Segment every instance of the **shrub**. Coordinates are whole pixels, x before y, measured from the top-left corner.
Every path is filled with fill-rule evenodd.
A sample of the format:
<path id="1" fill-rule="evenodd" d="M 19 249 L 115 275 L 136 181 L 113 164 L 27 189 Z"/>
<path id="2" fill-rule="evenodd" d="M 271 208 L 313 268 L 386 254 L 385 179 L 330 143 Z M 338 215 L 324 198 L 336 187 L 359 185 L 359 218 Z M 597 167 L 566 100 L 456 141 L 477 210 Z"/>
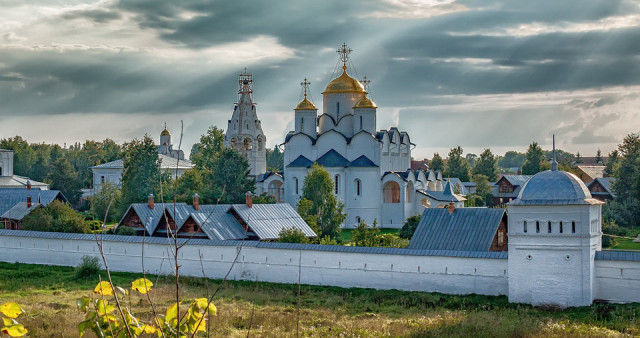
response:
<path id="1" fill-rule="evenodd" d="M 132 227 L 124 226 L 120 226 L 115 230 L 115 234 L 117 235 L 130 236 L 134 236 L 136 235 L 136 231 Z"/>
<path id="2" fill-rule="evenodd" d="M 396 235 L 388 233 L 384 234 L 377 235 L 375 239 L 376 241 L 376 246 L 383 247 L 406 248 L 407 248 L 409 244 L 409 240 L 400 238 Z"/>
<path id="3" fill-rule="evenodd" d="M 55 200 L 44 208 L 38 208 L 34 210 L 28 215 L 23 218 L 22 229 L 26 230 L 43 231 L 73 233 L 89 233 L 90 229 L 83 217 L 71 208 L 68 203 Z"/>
<path id="4" fill-rule="evenodd" d="M 309 241 L 305 234 L 300 229 L 291 227 L 292 228 L 285 228 L 280 231 L 279 235 L 278 242 L 285 243 L 308 243 Z"/>
<path id="5" fill-rule="evenodd" d="M 90 256 L 84 256 L 81 258 L 81 262 L 75 269 L 75 279 L 88 279 L 94 277 L 98 275 L 101 268 L 101 264 L 98 257 Z"/>
<path id="6" fill-rule="evenodd" d="M 97 220 L 86 221 L 88 227 L 92 230 L 94 231 L 101 230 L 102 226 L 102 222 Z"/>
<path id="7" fill-rule="evenodd" d="M 407 239 L 411 239 L 420 221 L 421 217 L 421 215 L 415 215 L 408 218 L 407 219 L 404 224 L 401 230 L 400 229 L 399 237 L 402 238 Z"/>

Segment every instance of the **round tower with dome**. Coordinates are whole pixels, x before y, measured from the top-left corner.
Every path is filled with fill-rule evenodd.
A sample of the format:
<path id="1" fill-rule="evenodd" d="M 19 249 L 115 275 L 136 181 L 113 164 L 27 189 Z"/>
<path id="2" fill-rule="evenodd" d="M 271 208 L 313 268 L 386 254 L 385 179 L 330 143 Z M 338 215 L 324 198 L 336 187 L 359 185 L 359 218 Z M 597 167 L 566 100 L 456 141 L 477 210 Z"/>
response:
<path id="1" fill-rule="evenodd" d="M 534 175 L 523 187 L 517 199 L 508 204 L 509 246 L 508 276 L 509 280 L 509 301 L 536 305 L 579 306 L 586 306 L 591 304 L 594 298 L 594 264 L 595 252 L 601 249 L 601 208 L 602 202 L 593 198 L 583 181 L 573 174 L 559 170 L 555 157 L 555 141 L 554 144 L 554 156 L 551 169 Z"/>

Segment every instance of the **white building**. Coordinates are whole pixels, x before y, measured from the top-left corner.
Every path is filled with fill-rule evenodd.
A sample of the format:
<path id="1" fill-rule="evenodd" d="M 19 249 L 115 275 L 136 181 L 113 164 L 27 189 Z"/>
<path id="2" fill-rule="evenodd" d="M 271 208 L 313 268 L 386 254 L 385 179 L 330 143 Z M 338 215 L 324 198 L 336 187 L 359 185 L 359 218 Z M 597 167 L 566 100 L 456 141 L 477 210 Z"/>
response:
<path id="1" fill-rule="evenodd" d="M 189 161 L 184 159 L 184 153 L 180 150 L 174 150 L 171 141 L 171 135 L 165 126 L 160 136 L 160 144 L 158 147 L 158 156 L 160 163 L 160 169 L 170 173 L 174 179 L 181 176 L 188 170 L 195 166 Z M 93 173 L 93 188 L 86 192 L 83 197 L 89 196 L 94 194 L 102 189 L 102 184 L 106 182 L 117 184 L 120 188 L 122 181 L 122 175 L 124 170 L 123 159 L 117 160 L 90 167 Z"/>
<path id="2" fill-rule="evenodd" d="M 27 177 L 20 176 L 14 174 L 14 152 L 10 150 L 0 149 L 0 188 L 25 188 L 29 185 L 34 188 L 38 188 L 41 190 L 49 190 L 49 184 L 31 180 Z"/>
<path id="3" fill-rule="evenodd" d="M 596 297 L 595 252 L 601 250 L 601 206 L 603 202 L 592 198 L 585 184 L 577 176 L 557 169 L 557 163 L 554 158 L 551 170 L 538 173 L 525 184 L 517 199 L 509 203 L 508 222 L 509 259 L 508 263 L 509 285 L 509 302 L 536 304 L 554 304 L 562 306 L 586 306 L 591 304 Z"/>
<path id="4" fill-rule="evenodd" d="M 234 149 L 242 154 L 247 158 L 250 168 L 250 175 L 256 176 L 266 172 L 266 138 L 262 130 L 260 121 L 257 116 L 256 109 L 256 105 L 252 100 L 252 74 L 247 73 L 246 68 L 244 73 L 239 75 L 239 101 L 235 104 L 232 117 L 228 122 L 227 130 L 224 139 L 223 143 L 225 147 Z"/>
<path id="5" fill-rule="evenodd" d="M 365 78 L 362 83 L 350 76 L 347 71 L 348 56 L 351 51 L 344 43 L 339 52 L 343 63 L 342 74 L 328 84 L 323 93 L 323 104 L 321 114 L 307 96 L 309 82 L 303 81 L 304 98 L 295 108 L 295 130 L 289 132 L 284 141 L 284 174 L 268 174 L 258 177 L 258 193 L 266 192 L 276 197 L 279 202 L 283 201 L 295 206 L 302 195 L 303 183 L 309 169 L 314 162 L 324 167 L 334 180 L 334 192 L 345 205 L 345 212 L 349 215 L 343 226 L 352 227 L 362 220 L 369 224 L 376 220 L 381 227 L 400 228 L 407 217 L 420 214 L 424 207 L 438 207 L 455 200 L 458 207 L 462 207 L 463 198 L 459 196 L 454 198 L 449 196 L 443 201 L 428 195 L 427 190 L 443 192 L 442 177 L 431 171 L 410 170 L 412 144 L 409 135 L 395 127 L 385 130 L 376 131 L 376 105 L 368 96 L 364 85 L 369 82 Z"/>

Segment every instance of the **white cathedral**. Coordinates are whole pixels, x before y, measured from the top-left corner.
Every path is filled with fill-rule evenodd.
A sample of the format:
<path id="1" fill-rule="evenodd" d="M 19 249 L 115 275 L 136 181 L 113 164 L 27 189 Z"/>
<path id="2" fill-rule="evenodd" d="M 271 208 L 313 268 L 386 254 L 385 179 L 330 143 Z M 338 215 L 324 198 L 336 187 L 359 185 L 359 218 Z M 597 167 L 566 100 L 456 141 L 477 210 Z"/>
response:
<path id="1" fill-rule="evenodd" d="M 348 75 L 347 67 L 351 50 L 344 43 L 338 52 L 343 65 L 341 75 L 331 81 L 323 92 L 322 114 L 308 98 L 307 92 L 310 84 L 306 79 L 301 84 L 304 89 L 304 98 L 295 108 L 295 129 L 287 134 L 284 143 L 284 172 L 266 172 L 265 137 L 252 100 L 252 75 L 245 72 L 239 76 L 239 101 L 235 106 L 232 118 L 229 122 L 224 141 L 225 145 L 243 153 L 249 161 L 251 172 L 257 179 L 257 193 L 265 192 L 276 197 L 277 202 L 287 202 L 295 207 L 302 195 L 303 183 L 309 169 L 314 162 L 324 167 L 334 180 L 334 192 L 345 205 L 345 211 L 348 215 L 343 227 L 352 227 L 363 221 L 370 225 L 376 220 L 381 228 L 400 228 L 407 217 L 420 214 L 425 207 L 442 207 L 452 202 L 457 207 L 463 207 L 464 198 L 454 192 L 450 182 L 444 183 L 441 173 L 437 172 L 410 169 L 412 143 L 408 134 L 394 127 L 376 132 L 376 104 L 367 96 L 366 77 L 361 82 Z"/>

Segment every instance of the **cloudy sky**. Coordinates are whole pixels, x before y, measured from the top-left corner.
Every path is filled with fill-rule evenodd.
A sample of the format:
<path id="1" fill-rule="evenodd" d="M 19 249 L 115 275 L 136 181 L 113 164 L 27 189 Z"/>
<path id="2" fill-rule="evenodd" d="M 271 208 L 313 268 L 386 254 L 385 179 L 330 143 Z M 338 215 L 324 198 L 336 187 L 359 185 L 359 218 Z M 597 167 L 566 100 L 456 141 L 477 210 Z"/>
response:
<path id="1" fill-rule="evenodd" d="M 165 121 L 176 138 L 183 121 L 186 153 L 211 124 L 224 128 L 237 98 L 237 74 L 246 66 L 254 75 L 254 98 L 270 146 L 281 143 L 287 131 L 292 129 L 293 109 L 301 97 L 300 83 L 305 77 L 311 80 L 311 96 L 320 107 L 321 93 L 335 71 L 338 60 L 335 50 L 345 41 L 352 49 L 353 76 L 370 78 L 370 96 L 378 105 L 378 129 L 396 125 L 410 133 L 416 158 L 431 157 L 434 152 L 446 153 L 453 145 L 478 154 L 486 146 L 500 154 L 509 149 L 523 150 L 533 141 L 550 146 L 552 133 L 556 134 L 559 147 L 591 157 L 599 147 L 605 154 L 613 149 L 627 133 L 640 131 L 640 2 L 625 0 L 476 1 L 438 0 L 304 0 L 236 1 L 189 0 L 177 1 L 139 0 L 2 0 L 0 10 L 0 138 L 21 135 L 31 142 L 64 143 L 111 138 L 120 143 L 148 133 L 157 139 Z"/>

